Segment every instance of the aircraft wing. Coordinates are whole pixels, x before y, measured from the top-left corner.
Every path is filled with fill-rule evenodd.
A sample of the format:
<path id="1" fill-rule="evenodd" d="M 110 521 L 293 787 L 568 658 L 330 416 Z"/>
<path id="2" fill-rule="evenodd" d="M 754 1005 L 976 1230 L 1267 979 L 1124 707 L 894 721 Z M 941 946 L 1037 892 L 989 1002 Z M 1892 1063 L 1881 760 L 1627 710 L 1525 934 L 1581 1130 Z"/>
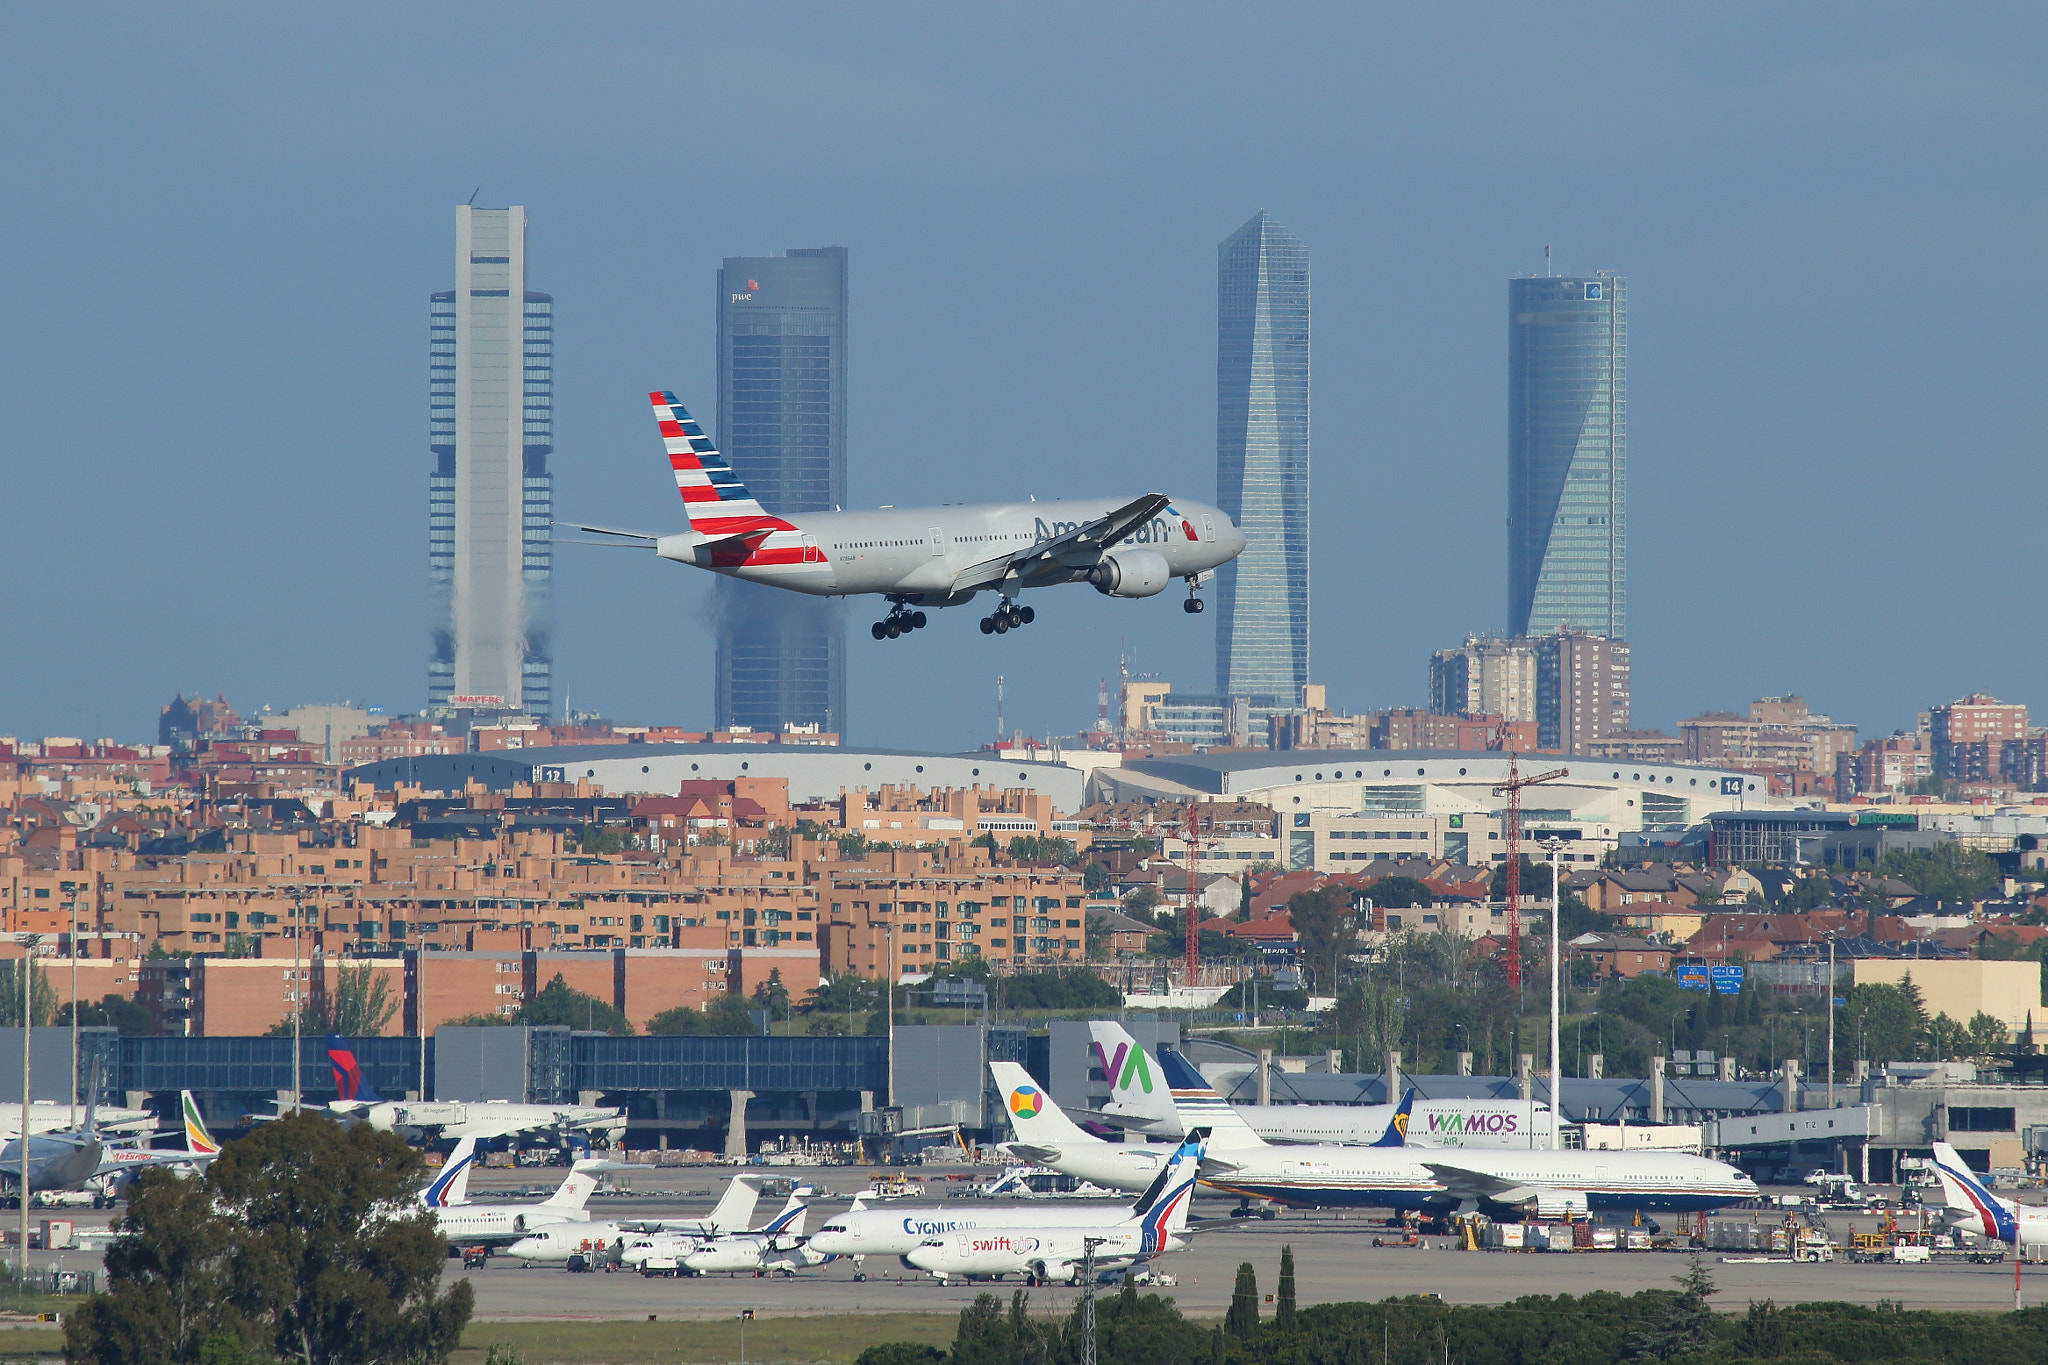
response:
<path id="1" fill-rule="evenodd" d="M 953 581 L 954 592 L 993 586 L 1014 573 L 1027 577 L 1037 570 L 1055 563 L 1073 567 L 1092 565 L 1104 551 L 1155 516 L 1171 501 L 1166 494 L 1151 493 L 1052 539 L 968 567 Z"/>
<path id="2" fill-rule="evenodd" d="M 1204 1155 L 1200 1161 L 1200 1170 L 1203 1175 L 1229 1175 L 1245 1169 L 1246 1163 L 1217 1155 Z M 1251 1151 L 1246 1151 L 1244 1155 L 1251 1155 Z"/>
<path id="3" fill-rule="evenodd" d="M 477 1138 L 483 1141 L 553 1127 L 547 1122 L 523 1122 L 507 1119 L 491 1120 L 484 1118 L 472 1118 L 463 1122 L 440 1126 L 440 1136 L 445 1139 Z"/>
<path id="4" fill-rule="evenodd" d="M 1014 1141 L 1009 1141 L 999 1144 L 1001 1150 L 1015 1155 L 1033 1164 L 1040 1165 L 1046 1164 L 1060 1155 L 1061 1149 L 1055 1146 L 1036 1145 Z"/>
<path id="5" fill-rule="evenodd" d="M 119 1171 L 138 1171 L 149 1166 L 186 1166 L 203 1167 L 215 1159 L 219 1153 L 203 1153 L 169 1150 L 120 1149 L 103 1151 L 93 1175 L 97 1176 Z"/>

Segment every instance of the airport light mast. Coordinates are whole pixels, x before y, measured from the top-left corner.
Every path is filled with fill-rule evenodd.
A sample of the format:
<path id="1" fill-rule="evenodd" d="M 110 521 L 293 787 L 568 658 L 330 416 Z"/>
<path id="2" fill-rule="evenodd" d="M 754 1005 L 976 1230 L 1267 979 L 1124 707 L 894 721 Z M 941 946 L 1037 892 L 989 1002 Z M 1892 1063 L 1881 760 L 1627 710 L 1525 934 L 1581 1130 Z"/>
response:
<path id="1" fill-rule="evenodd" d="M 1187 807 L 1187 821 L 1185 836 L 1188 852 L 1187 882 L 1185 900 L 1185 987 L 1191 992 L 1197 984 L 1199 961 L 1199 939 L 1198 916 L 1199 895 L 1197 869 L 1199 859 L 1197 802 L 1190 800 Z"/>

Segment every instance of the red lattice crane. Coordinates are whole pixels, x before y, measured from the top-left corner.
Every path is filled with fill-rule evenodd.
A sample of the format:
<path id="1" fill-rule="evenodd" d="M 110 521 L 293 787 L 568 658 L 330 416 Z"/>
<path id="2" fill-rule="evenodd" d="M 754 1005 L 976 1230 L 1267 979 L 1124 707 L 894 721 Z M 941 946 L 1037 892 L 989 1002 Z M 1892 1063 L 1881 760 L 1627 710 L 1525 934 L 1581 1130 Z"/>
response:
<path id="1" fill-rule="evenodd" d="M 1504 718 L 1495 730 L 1490 748 L 1508 751 L 1510 762 L 1508 781 L 1493 788 L 1493 795 L 1507 795 L 1509 802 L 1505 824 L 1506 888 L 1510 941 L 1507 968 L 1507 981 L 1510 991 L 1519 996 L 1521 981 L 1520 947 L 1521 929 L 1519 908 L 1520 886 L 1521 792 L 1523 788 L 1556 780 L 1568 775 L 1568 769 L 1562 768 L 1524 779 L 1519 774 L 1518 755 L 1513 743 L 1511 723 Z M 1551 933 L 1558 933 L 1558 926 L 1551 925 Z"/>

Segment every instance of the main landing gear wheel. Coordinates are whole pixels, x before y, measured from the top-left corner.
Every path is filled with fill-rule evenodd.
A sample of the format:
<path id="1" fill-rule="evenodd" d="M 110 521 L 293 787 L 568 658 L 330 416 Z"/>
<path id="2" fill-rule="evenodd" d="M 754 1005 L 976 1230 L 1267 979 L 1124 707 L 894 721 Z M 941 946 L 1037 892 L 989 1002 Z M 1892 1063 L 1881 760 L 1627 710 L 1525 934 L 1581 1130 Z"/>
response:
<path id="1" fill-rule="evenodd" d="M 875 640 L 895 639 L 914 630 L 922 628 L 927 624 L 926 614 L 921 611 L 909 611 L 899 604 L 892 607 L 889 615 L 882 621 L 871 625 L 871 635 Z"/>
<path id="2" fill-rule="evenodd" d="M 1206 605 L 1203 599 L 1191 596 L 1183 602 L 1183 610 L 1189 614 L 1201 614 L 1205 609 Z"/>
<path id="3" fill-rule="evenodd" d="M 1035 609 L 1029 606 L 1015 605 L 1006 601 L 989 616 L 982 619 L 980 627 L 983 634 L 1000 634 L 1032 623 L 1035 619 Z"/>

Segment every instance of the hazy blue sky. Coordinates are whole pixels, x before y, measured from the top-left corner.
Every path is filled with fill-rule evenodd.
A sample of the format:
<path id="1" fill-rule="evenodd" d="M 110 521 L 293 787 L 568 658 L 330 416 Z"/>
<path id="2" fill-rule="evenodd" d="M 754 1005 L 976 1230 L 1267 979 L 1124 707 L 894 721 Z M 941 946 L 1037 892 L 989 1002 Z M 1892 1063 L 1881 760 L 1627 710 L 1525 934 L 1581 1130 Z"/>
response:
<path id="1" fill-rule="evenodd" d="M 1554 246 L 1559 271 L 1616 270 L 1631 279 L 1630 607 L 1639 727 L 1785 690 L 1876 733 L 1974 688 L 2048 707 L 2042 615 L 2044 180 L 2046 10 L 2038 6 L 1138 6 L 10 6 L 0 11 L 0 109 L 4 109 L 4 625 L 0 732 L 145 735 L 175 689 L 224 689 L 239 707 L 350 697 L 413 710 L 425 700 L 426 296 L 452 283 L 454 204 L 526 205 L 532 286 L 556 295 L 557 514 L 660 529 L 684 522 L 643 399 L 658 386 L 711 410 L 714 272 L 722 256 L 840 243 L 851 249 L 851 498 L 854 505 L 1174 489 L 1214 496 L 1215 244 L 1262 207 L 1305 239 L 1314 257 L 1313 673 L 1345 709 L 1423 701 L 1428 651 L 1504 625 L 1505 282 Z M 965 748 L 991 732 L 994 675 L 1008 674 L 1011 722 L 1041 732 L 1085 725 L 1118 652 L 1194 691 L 1212 686 L 1214 615 L 1185 617 L 1174 594 L 1132 604 L 1076 588 L 1042 595 L 1029 632 L 985 639 L 963 611 L 900 643 L 851 639 L 850 738 L 866 743 Z M 702 726 L 711 718 L 706 576 L 644 556 L 563 546 L 557 557 L 557 687 L 614 717 Z"/>

